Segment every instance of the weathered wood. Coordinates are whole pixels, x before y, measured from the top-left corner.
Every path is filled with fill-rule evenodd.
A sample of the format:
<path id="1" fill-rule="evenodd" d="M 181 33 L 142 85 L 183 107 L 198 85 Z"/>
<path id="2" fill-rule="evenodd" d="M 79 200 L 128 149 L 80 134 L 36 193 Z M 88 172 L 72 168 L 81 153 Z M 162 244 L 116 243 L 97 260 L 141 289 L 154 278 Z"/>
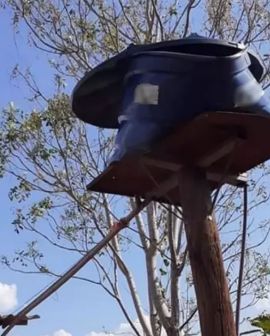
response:
<path id="1" fill-rule="evenodd" d="M 232 175 L 226 174 L 226 176 L 224 176 L 224 172 L 220 173 L 212 172 L 208 170 L 206 170 L 206 176 L 207 180 L 214 182 L 217 182 L 222 184 L 227 183 L 234 186 L 242 187 L 246 184 L 247 180 L 247 175 L 248 174 L 244 173 L 237 175 Z M 179 172 L 183 165 L 177 164 L 170 162 L 162 160 L 154 159 L 146 157 L 143 157 L 139 159 L 147 166 L 152 166 L 162 168 L 168 170 L 169 170 L 174 173 Z M 210 159 L 210 156 L 205 156 L 203 160 L 201 162 L 205 163 L 207 159 Z M 212 160 L 214 155 L 217 153 L 213 152 L 210 155 Z M 205 167 L 200 166 L 200 162 L 195 164 L 199 167 L 203 168 Z M 220 156 L 220 151 L 219 154 Z"/>
<path id="2" fill-rule="evenodd" d="M 188 249 L 197 300 L 202 336 L 236 336 L 235 326 L 233 314 L 223 262 L 218 231 L 215 219 L 212 213 L 212 206 L 210 190 L 208 186 L 206 178 L 199 169 L 182 169 L 179 174 L 179 182 L 182 206 L 188 245 Z"/>

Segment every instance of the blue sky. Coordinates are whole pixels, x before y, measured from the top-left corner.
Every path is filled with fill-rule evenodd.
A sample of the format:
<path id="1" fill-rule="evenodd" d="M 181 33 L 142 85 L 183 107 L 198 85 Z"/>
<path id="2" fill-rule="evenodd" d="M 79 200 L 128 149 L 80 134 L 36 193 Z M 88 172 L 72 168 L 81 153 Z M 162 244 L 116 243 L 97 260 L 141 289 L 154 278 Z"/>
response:
<path id="1" fill-rule="evenodd" d="M 74 336 L 84 336 L 92 330 L 100 331 L 105 327 L 111 330 L 116 329 L 123 320 L 122 316 L 111 299 L 107 297 L 101 289 L 74 280 L 68 283 L 54 295 L 33 312 L 41 315 L 41 319 L 30 323 L 30 327 L 17 327 L 13 332 L 13 336 L 38 335 L 36 336 L 51 335 L 58 330 L 65 329 Z M 0 62 L 1 66 L 0 73 L 0 108 L 6 107 L 11 100 L 20 108 L 26 109 L 34 106 L 26 99 L 28 93 L 23 81 L 11 81 L 11 74 L 13 68 L 18 62 L 22 68 L 31 67 L 31 71 L 35 74 L 39 84 L 48 94 L 52 93 L 52 88 L 46 84 L 52 82 L 53 75 L 48 66 L 46 57 L 28 45 L 22 30 L 19 36 L 14 33 L 10 24 L 10 18 L 7 11 L 0 11 L 0 41 L 1 45 Z M 0 205 L 1 221 L 1 234 L 0 255 L 11 255 L 16 250 L 23 247 L 27 239 L 36 239 L 29 234 L 17 235 L 10 224 L 16 206 L 10 202 L 7 195 L 10 186 L 13 182 L 11 178 L 0 179 L 1 200 Z M 50 278 L 37 275 L 25 275 L 12 272 L 1 266 L 1 272 L 0 283 L 9 285 L 15 284 L 17 288 L 17 295 L 18 303 L 16 308 L 20 307 L 37 292 L 53 280 Z M 58 252 L 57 256 L 47 247 L 48 256 L 52 261 L 56 271 L 61 272 L 65 271 L 78 257 L 62 255 Z M 10 295 L 12 300 L 14 291 L 0 288 L 0 293 Z M 11 303 L 10 313 L 14 311 Z M 61 333 L 57 336 L 69 336 Z M 4 307 L 10 305 L 6 303 Z"/>
<path id="2" fill-rule="evenodd" d="M 77 280 L 71 280 L 54 295 L 32 312 L 41 315 L 41 319 L 30 322 L 29 327 L 16 327 L 10 335 L 17 336 L 35 335 L 40 336 L 83 336 L 87 335 L 94 336 L 102 336 L 102 334 L 91 334 L 90 331 L 115 330 L 122 333 L 130 329 L 124 322 L 124 317 L 112 299 L 106 295 L 102 289 L 96 286 L 87 284 Z M 10 14 L 6 11 L 0 11 L 0 40 L 3 51 L 0 55 L 1 72 L 0 81 L 1 92 L 0 97 L 0 107 L 4 109 L 12 100 L 18 108 L 26 109 L 33 108 L 33 104 L 27 100 L 29 93 L 22 80 L 12 80 L 11 76 L 14 65 L 19 64 L 22 69 L 29 67 L 34 74 L 39 85 L 49 95 L 53 93 L 53 87 L 49 85 L 53 79 L 53 74 L 48 65 L 46 56 L 38 52 L 27 43 L 25 31 L 21 30 L 19 35 L 15 34 L 10 24 Z M 40 275 L 25 275 L 9 271 L 1 265 L 0 290 L 4 303 L 0 301 L 0 313 L 14 312 L 33 296 L 51 282 L 52 278 Z M 9 201 L 8 194 L 9 189 L 13 182 L 11 177 L 0 180 L 1 200 L 0 204 L 1 220 L 1 234 L 0 255 L 8 255 L 12 256 L 14 251 L 24 247 L 26 242 L 37 237 L 27 233 L 17 235 L 10 224 L 17 206 Z M 46 251 L 48 262 L 57 272 L 62 273 L 78 259 L 78 255 L 68 255 L 55 250 L 41 241 L 42 246 Z M 85 272 L 89 271 L 90 266 L 86 265 Z M 139 265 L 136 266 L 136 260 L 134 260 L 135 267 L 139 270 Z M 13 306 L 17 297 L 17 305 Z M 15 292 L 13 283 L 17 287 Z M 68 91 L 73 90 L 69 86 Z"/>
<path id="3" fill-rule="evenodd" d="M 98 287 L 73 280 L 69 282 L 54 295 L 32 312 L 41 315 L 41 320 L 31 321 L 29 327 L 16 327 L 11 335 L 16 336 L 36 335 L 41 336 L 102 336 L 94 333 L 103 330 L 103 326 L 107 330 L 114 330 L 118 332 L 127 332 L 128 328 L 123 322 L 123 316 L 113 301 Z M 23 81 L 11 81 L 12 69 L 18 62 L 22 68 L 30 66 L 38 81 L 47 94 L 51 94 L 53 89 L 48 83 L 52 83 L 53 75 L 48 66 L 46 57 L 27 44 L 25 32 L 21 30 L 19 36 L 14 33 L 10 25 L 10 17 L 7 11 L 0 11 L 0 40 L 1 44 L 0 63 L 0 86 L 1 90 L 0 97 L 0 108 L 6 107 L 10 101 L 14 101 L 16 106 L 26 109 L 34 106 L 26 100 L 28 93 Z M 0 302 L 0 309 L 9 306 L 11 312 L 22 305 L 37 292 L 53 280 L 50 278 L 37 275 L 26 275 L 12 272 L 1 266 L 0 295 L 6 295 L 10 299 L 6 303 Z M 10 202 L 7 195 L 10 187 L 13 182 L 11 178 L 0 179 L 1 200 L 0 205 L 1 221 L 1 235 L 0 254 L 11 255 L 15 249 L 22 248 L 29 239 L 36 239 L 29 234 L 17 235 L 10 224 L 16 206 Z M 58 251 L 56 256 L 54 249 L 44 244 L 48 258 L 57 272 L 64 272 L 78 257 L 72 255 L 62 254 Z M 138 278 L 142 270 L 132 255 L 128 257 L 137 271 Z M 141 291 L 145 291 L 144 284 L 141 284 Z M 263 303 L 269 308 L 269 300 Z M 86 272 L 92 266 L 87 265 Z M 19 303 L 15 306 L 15 298 Z M 12 284 L 16 284 L 17 294 L 15 288 Z"/>

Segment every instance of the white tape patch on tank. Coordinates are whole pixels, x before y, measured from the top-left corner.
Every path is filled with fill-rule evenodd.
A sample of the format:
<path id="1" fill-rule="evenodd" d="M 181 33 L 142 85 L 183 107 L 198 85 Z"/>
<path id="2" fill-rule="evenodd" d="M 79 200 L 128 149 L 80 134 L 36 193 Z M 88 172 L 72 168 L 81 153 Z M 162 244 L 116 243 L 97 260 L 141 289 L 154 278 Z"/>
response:
<path id="1" fill-rule="evenodd" d="M 142 83 L 136 86 L 134 93 L 134 103 L 140 104 L 153 105 L 158 105 L 159 95 L 159 86 L 148 83 Z"/>

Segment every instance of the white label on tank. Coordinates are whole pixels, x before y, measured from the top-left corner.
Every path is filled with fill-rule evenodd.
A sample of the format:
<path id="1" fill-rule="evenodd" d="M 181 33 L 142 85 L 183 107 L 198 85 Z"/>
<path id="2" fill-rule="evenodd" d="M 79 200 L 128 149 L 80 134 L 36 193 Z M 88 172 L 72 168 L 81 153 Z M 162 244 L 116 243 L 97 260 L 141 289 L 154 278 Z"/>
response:
<path id="1" fill-rule="evenodd" d="M 147 83 L 141 83 L 135 88 L 134 97 L 134 103 L 150 105 L 158 105 L 159 93 L 159 87 L 160 86 Z"/>

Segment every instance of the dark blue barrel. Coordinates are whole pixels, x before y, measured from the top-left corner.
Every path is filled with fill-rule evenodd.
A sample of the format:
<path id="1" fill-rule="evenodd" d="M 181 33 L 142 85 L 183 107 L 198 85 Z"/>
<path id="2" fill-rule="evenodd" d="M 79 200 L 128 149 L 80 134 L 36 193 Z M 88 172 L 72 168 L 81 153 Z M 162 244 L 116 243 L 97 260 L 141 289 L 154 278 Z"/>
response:
<path id="1" fill-rule="evenodd" d="M 120 127 L 115 144 L 115 151 L 111 160 L 115 161 L 120 160 L 125 154 L 144 153 L 150 151 L 153 144 L 172 130 L 175 125 L 192 120 L 196 116 L 204 112 L 215 111 L 241 111 L 245 113 L 270 113 L 270 105 L 264 96 L 264 92 L 249 70 L 250 58 L 245 50 L 232 55 L 223 57 L 216 57 L 165 52 L 149 52 L 134 56 L 124 80 L 124 88 L 122 105 L 118 120 Z"/>
<path id="2" fill-rule="evenodd" d="M 177 125 L 191 120 L 202 112 L 221 111 L 266 114 L 270 114 L 270 105 L 258 81 L 262 77 L 263 69 L 261 64 L 254 54 L 249 52 L 246 48 L 237 44 L 221 41 L 198 38 L 187 39 L 145 46 L 132 47 L 105 63 L 89 74 L 78 84 L 73 93 L 73 110 L 79 117 L 87 122 L 104 127 L 119 127 L 115 145 L 115 151 L 111 160 L 115 161 L 120 160 L 125 154 L 142 153 L 149 151 L 157 140 L 163 137 Z"/>

